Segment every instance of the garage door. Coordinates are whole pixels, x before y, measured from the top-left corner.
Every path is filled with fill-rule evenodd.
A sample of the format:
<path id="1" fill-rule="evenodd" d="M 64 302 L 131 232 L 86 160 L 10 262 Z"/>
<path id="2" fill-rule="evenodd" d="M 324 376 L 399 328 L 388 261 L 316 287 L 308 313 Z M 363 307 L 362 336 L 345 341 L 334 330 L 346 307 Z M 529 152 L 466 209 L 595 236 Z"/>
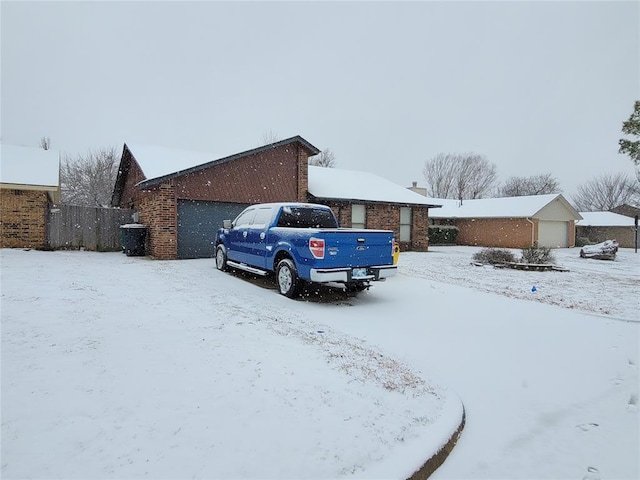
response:
<path id="1" fill-rule="evenodd" d="M 569 223 L 562 221 L 539 221 L 538 238 L 538 242 L 539 246 L 554 248 L 564 248 L 568 247 L 568 239 L 569 241 L 568 229 Z"/>
<path id="2" fill-rule="evenodd" d="M 178 237 L 177 254 L 179 259 L 198 258 L 210 258 L 214 256 L 214 243 L 217 230 L 221 227 L 224 219 L 234 219 L 247 205 L 243 204 L 185 200 L 178 200 L 178 225 L 177 229 Z"/>

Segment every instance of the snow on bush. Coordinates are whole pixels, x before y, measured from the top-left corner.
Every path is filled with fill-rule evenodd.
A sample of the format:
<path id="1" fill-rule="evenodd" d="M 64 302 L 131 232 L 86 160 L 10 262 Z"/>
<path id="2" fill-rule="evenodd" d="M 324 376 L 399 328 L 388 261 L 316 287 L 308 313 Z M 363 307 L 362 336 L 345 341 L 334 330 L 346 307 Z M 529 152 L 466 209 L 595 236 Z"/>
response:
<path id="1" fill-rule="evenodd" d="M 555 264 L 555 258 L 551 251 L 551 249 L 547 247 L 542 247 L 532 246 L 522 250 L 522 255 L 520 259 L 520 263 L 537 264 Z"/>
<path id="2" fill-rule="evenodd" d="M 513 253 L 509 250 L 505 249 L 491 248 L 484 248 L 473 255 L 473 260 L 478 263 L 495 265 L 496 264 L 502 264 L 511 262 L 515 262 L 515 257 Z"/>

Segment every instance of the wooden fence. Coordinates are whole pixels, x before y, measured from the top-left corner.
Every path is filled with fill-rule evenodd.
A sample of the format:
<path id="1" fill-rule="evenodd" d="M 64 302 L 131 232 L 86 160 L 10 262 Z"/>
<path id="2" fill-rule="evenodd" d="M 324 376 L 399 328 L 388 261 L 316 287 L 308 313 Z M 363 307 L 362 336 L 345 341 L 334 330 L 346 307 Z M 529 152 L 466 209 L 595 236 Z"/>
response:
<path id="1" fill-rule="evenodd" d="M 125 209 L 87 207 L 82 206 L 60 205 L 50 210 L 47 227 L 49 247 L 53 249 L 83 249 L 97 251 L 120 251 L 122 247 L 120 232 L 120 225 L 131 223 L 133 210 Z"/>

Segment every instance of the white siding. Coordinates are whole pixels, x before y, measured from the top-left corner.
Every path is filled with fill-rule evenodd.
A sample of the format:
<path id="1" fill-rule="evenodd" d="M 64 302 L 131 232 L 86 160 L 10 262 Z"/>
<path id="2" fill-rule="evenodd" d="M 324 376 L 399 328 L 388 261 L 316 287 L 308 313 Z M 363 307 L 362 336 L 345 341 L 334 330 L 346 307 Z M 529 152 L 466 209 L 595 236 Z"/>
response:
<path id="1" fill-rule="evenodd" d="M 540 210 L 535 216 L 535 217 L 540 219 L 541 221 L 545 220 L 556 221 L 565 221 L 577 219 L 574 215 L 559 198 L 557 198 L 549 203 Z"/>

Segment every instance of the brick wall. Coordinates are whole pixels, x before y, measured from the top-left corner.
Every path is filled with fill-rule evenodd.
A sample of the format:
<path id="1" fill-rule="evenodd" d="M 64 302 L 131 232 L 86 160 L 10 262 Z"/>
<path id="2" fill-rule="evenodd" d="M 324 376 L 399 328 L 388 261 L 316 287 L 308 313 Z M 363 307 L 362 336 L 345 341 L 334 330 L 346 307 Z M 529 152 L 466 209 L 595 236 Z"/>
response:
<path id="1" fill-rule="evenodd" d="M 373 229 L 377 229 L 392 230 L 396 239 L 399 239 L 400 231 L 400 211 L 401 205 L 376 203 L 374 204 L 366 204 L 366 228 Z M 424 207 L 412 206 L 412 222 L 411 241 L 401 243 L 400 246 L 401 251 L 428 251 L 428 209 Z M 346 201 L 342 202 L 321 201 L 316 199 L 310 199 L 313 201 L 325 204 L 331 207 L 341 227 L 351 227 L 351 203 Z"/>
<path id="2" fill-rule="evenodd" d="M 0 193 L 0 248 L 32 248 L 41 249 L 47 247 L 46 216 L 48 211 L 49 199 L 47 192 L 31 190 L 17 190 L 1 188 Z"/>
<path id="3" fill-rule="evenodd" d="M 575 220 L 571 220 L 569 223 L 569 235 L 568 246 L 571 247 L 575 247 L 576 233 L 576 229 Z"/>
<path id="4" fill-rule="evenodd" d="M 177 198 L 182 199 L 226 202 L 235 203 L 263 203 L 301 200 L 299 190 L 303 185 L 306 199 L 307 179 L 307 163 L 308 155 L 298 145 L 290 144 L 214 165 L 210 167 L 175 179 Z"/>
<path id="5" fill-rule="evenodd" d="M 464 245 L 506 248 L 526 248 L 532 245 L 533 240 L 537 239 L 538 220 L 533 219 L 533 225 L 523 218 L 513 218 L 509 219 L 455 219 L 448 223 L 459 227 L 458 240 L 458 245 Z"/>
<path id="6" fill-rule="evenodd" d="M 576 226 L 575 231 L 577 236 L 588 238 L 591 243 L 599 243 L 608 240 L 616 240 L 621 248 L 635 248 L 635 230 L 633 226 L 604 227 L 588 226 Z"/>
<path id="7" fill-rule="evenodd" d="M 146 253 L 156 259 L 175 259 L 177 255 L 177 205 L 174 181 L 168 181 L 150 190 L 143 191 L 139 196 L 137 210 L 140 214 L 140 223 L 148 226 L 147 246 Z"/>

